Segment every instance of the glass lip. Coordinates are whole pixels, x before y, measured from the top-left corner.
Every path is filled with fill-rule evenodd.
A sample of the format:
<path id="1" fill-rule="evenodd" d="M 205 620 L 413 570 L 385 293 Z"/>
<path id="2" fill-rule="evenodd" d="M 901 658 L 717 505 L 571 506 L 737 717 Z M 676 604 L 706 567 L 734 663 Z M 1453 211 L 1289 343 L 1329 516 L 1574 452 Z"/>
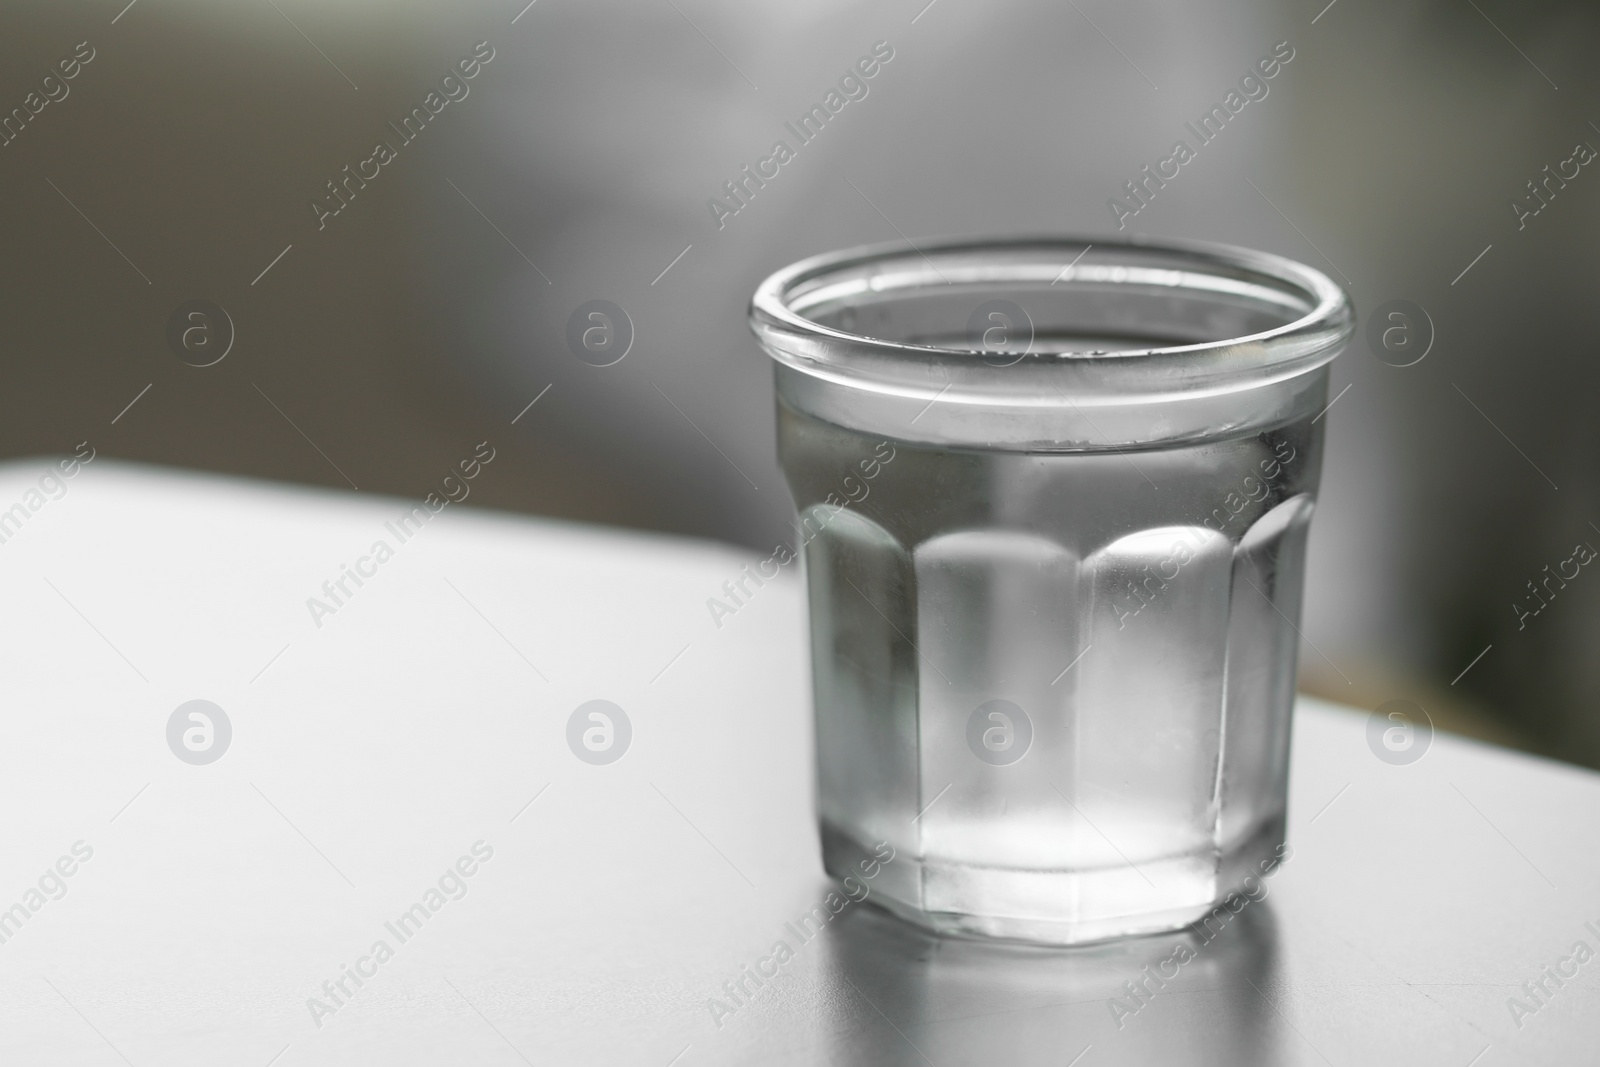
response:
<path id="1" fill-rule="evenodd" d="M 1234 278 L 1236 296 L 1252 285 L 1262 292 L 1297 293 L 1310 310 L 1280 325 L 1251 334 L 1193 343 L 1098 352 L 1043 349 L 1027 352 L 1027 361 L 1056 373 L 1118 376 L 1118 367 L 1140 378 L 1170 374 L 1189 387 L 1217 386 L 1227 380 L 1276 378 L 1305 372 L 1333 359 L 1354 331 L 1354 307 L 1344 289 L 1320 271 L 1285 257 L 1232 245 L 1188 240 L 1045 235 L 940 239 L 918 243 L 906 240 L 862 246 L 811 256 L 774 272 L 757 287 L 749 306 L 750 327 L 772 357 L 799 370 L 837 381 L 891 377 L 923 377 L 932 360 L 968 378 L 975 349 L 884 340 L 824 325 L 796 311 L 793 305 L 823 278 L 879 263 L 920 259 L 938 274 L 938 258 L 993 253 L 996 271 L 983 281 L 1004 284 L 1009 256 L 1014 282 L 1035 282 L 1017 271 L 1016 254 L 1060 249 L 1064 264 L 1072 253 L 1097 253 L 1085 267 L 1101 267 L 1095 277 L 1079 279 L 1071 265 L 1061 272 L 1069 281 L 1127 282 L 1126 271 L 1145 268 L 1171 276 L 1141 283 L 1175 285 L 1194 292 L 1217 291 L 1219 279 Z M 911 293 L 945 284 L 938 282 L 874 286 L 869 274 L 863 291 Z M 1149 263 L 1156 256 L 1174 261 L 1164 266 Z M 1133 263 L 1116 264 L 1119 252 Z"/>

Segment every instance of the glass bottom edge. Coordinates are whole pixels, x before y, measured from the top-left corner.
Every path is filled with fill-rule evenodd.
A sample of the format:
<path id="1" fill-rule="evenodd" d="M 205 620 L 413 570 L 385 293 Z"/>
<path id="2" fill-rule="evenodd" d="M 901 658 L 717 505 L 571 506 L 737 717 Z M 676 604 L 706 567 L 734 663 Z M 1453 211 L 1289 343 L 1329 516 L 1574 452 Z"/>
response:
<path id="1" fill-rule="evenodd" d="M 1220 906 L 1244 885 L 1246 877 L 1270 875 L 1282 858 L 1285 822 L 1281 814 L 1261 822 L 1254 831 L 1217 853 L 1180 858 L 1192 864 L 1200 860 L 1208 870 L 1205 879 L 1185 878 L 1187 892 L 1177 892 L 1137 910 L 1096 914 L 1048 914 L 1045 907 L 1017 908 L 1001 894 L 978 900 L 969 894 L 964 908 L 927 907 L 928 886 L 957 882 L 979 868 L 907 855 L 898 849 L 893 860 L 881 863 L 867 899 L 900 919 L 937 935 L 1051 946 L 1076 946 L 1165 933 L 1194 925 Z M 821 824 L 824 868 L 835 880 L 863 879 L 862 864 L 882 859 L 882 843 L 875 849 L 864 847 L 856 838 L 825 821 Z M 1058 889 L 1062 899 L 1070 899 L 1095 880 L 1109 877 L 1138 878 L 1148 884 L 1153 873 L 1160 885 L 1163 873 L 1155 864 L 1125 870 L 1081 872 L 1000 871 L 997 878 L 1003 882 L 1008 876 Z M 997 872 L 985 869 L 984 875 L 994 881 Z"/>

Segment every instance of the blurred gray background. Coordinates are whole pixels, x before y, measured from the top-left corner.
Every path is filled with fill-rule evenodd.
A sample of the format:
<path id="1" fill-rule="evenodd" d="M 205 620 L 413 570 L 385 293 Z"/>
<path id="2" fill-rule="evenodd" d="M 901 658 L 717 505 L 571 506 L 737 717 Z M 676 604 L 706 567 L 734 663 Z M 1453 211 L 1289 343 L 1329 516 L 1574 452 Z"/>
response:
<path id="1" fill-rule="evenodd" d="M 1301 259 L 1348 283 L 1362 315 L 1362 334 L 1336 365 L 1324 485 L 1313 534 L 1301 686 L 1360 707 L 1413 698 L 1445 727 L 1600 766 L 1600 579 L 1586 568 L 1521 629 L 1514 604 L 1581 541 L 1600 547 L 1600 451 L 1594 409 L 1600 167 L 1585 166 L 1521 229 L 1510 204 L 1583 141 L 1600 147 L 1600 14 L 1574 3 L 1108 1 L 584 0 L 477 2 L 99 0 L 73 4 L 10 3 L 0 15 L 0 112 L 23 108 L 0 155 L 4 346 L 0 449 L 6 457 L 68 451 L 87 438 L 102 455 L 410 497 L 422 496 L 484 438 L 508 457 L 472 484 L 473 504 L 709 537 L 766 549 L 787 533 L 790 504 L 774 460 L 770 371 L 743 324 L 746 299 L 763 275 L 801 256 L 869 240 L 995 232 L 1116 233 L 1108 202 L 1282 41 L 1295 56 L 1252 103 L 1124 231 L 1250 245 Z M 895 51 L 869 88 L 720 230 L 706 201 L 770 146 L 879 40 Z M 449 73 L 486 40 L 495 58 L 324 227 L 311 205 Z M 1437 332 L 1426 359 L 1406 368 L 1380 362 L 1364 340 L 1368 312 L 1395 298 L 1420 303 Z M 178 359 L 165 337 L 174 308 L 199 297 L 225 308 L 236 338 L 222 362 L 198 369 Z M 567 350 L 568 315 L 595 298 L 623 306 L 637 335 L 621 363 L 595 368 Z M 95 56 L 43 106 L 44 79 L 85 40 Z"/>

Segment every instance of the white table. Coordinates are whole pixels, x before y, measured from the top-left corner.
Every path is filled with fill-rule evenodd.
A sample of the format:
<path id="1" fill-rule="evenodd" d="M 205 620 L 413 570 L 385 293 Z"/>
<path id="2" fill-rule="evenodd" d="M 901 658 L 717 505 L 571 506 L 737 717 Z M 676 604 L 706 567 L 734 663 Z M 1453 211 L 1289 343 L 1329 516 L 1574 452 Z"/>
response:
<path id="1" fill-rule="evenodd" d="M 410 503 L 134 467 L 98 458 L 0 543 L 5 691 L 0 909 L 20 902 L 63 855 L 66 894 L 13 921 L 0 952 L 0 1063 L 165 1065 L 702 1064 L 1439 1064 L 1580 1063 L 1600 1056 L 1600 958 L 1584 964 L 1517 1026 L 1506 1003 L 1583 941 L 1600 952 L 1600 776 L 1443 736 L 1413 766 L 1388 766 L 1367 750 L 1365 715 L 1304 700 L 1297 711 L 1291 826 L 1293 856 L 1254 903 L 1119 1028 L 1108 1001 L 1172 950 L 1173 936 L 1063 953 L 929 939 L 867 906 L 852 906 L 805 945 L 784 927 L 826 894 L 811 815 L 808 686 L 801 589 L 793 574 L 768 586 L 718 631 L 703 603 L 752 556 L 710 544 L 447 508 L 404 545 L 385 529 Z M 581 762 L 565 742 L 568 716 L 592 698 L 616 702 L 632 721 L 631 749 L 609 766 Z M 191 766 L 168 749 L 166 723 L 180 704 L 197 698 L 223 708 L 234 734 L 220 760 Z M 492 856 L 403 941 L 386 928 L 480 840 Z M 786 936 L 797 950 L 776 977 L 717 1026 L 707 1002 Z M 317 628 L 305 601 L 382 537 L 396 551 Z M 383 939 L 394 952 L 335 1006 L 321 989 Z M 0 510 L 29 499 L 47 460 L 0 466 Z"/>

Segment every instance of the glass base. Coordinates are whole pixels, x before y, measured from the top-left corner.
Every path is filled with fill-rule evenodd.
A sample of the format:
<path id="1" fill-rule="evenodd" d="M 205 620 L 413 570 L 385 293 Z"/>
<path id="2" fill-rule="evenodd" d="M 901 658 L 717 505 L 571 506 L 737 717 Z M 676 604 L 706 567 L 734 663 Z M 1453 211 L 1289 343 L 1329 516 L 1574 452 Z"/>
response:
<path id="1" fill-rule="evenodd" d="M 1107 868 L 1071 870 L 1025 870 L 975 866 L 907 855 L 902 849 L 867 882 L 870 900 L 899 918 L 938 934 L 1060 946 L 1079 945 L 1177 930 L 1201 921 L 1242 888 L 1247 877 L 1271 874 L 1283 856 L 1284 821 L 1281 815 L 1226 849 Z M 870 849 L 826 822 L 822 825 L 823 864 L 830 877 L 860 880 L 881 852 Z"/>

